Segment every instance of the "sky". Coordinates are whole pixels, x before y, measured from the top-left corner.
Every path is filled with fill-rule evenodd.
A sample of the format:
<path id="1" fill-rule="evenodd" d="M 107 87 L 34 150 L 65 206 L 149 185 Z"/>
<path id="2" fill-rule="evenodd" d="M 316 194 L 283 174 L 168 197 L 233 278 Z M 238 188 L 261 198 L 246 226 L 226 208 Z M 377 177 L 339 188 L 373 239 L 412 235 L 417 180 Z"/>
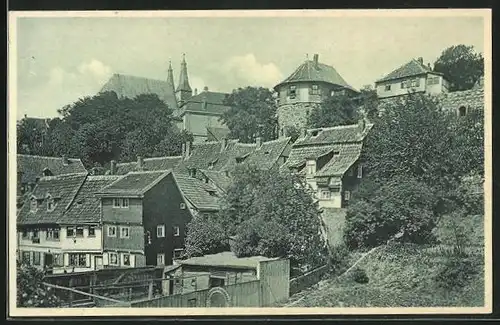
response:
<path id="1" fill-rule="evenodd" d="M 478 52 L 484 52 L 483 17 L 382 17 L 373 17 L 179 17 L 144 18 L 130 17 L 67 18 L 23 17 L 17 19 L 17 119 L 27 115 L 33 117 L 56 117 L 58 109 L 82 97 L 96 94 L 113 73 L 119 73 L 166 80 L 169 59 L 172 63 L 176 85 L 182 56 L 185 52 L 191 87 L 200 91 L 206 86 L 213 91 L 231 92 L 235 88 L 249 86 L 271 87 L 290 75 L 307 57 L 311 60 L 315 53 L 319 54 L 319 61 L 333 66 L 346 81 L 357 89 L 374 82 L 410 60 L 419 57 L 432 64 L 445 48 L 459 44 L 473 45 Z"/>

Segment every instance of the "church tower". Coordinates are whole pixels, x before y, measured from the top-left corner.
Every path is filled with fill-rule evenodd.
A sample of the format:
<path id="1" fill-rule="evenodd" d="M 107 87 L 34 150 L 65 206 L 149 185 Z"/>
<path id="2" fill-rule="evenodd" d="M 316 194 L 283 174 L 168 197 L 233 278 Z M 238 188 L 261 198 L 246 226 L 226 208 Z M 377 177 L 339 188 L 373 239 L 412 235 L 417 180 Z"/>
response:
<path id="1" fill-rule="evenodd" d="M 185 54 L 183 54 L 183 58 L 181 64 L 181 69 L 179 77 L 179 82 L 176 91 L 175 91 L 177 99 L 179 106 L 184 102 L 191 97 L 192 97 L 192 90 L 189 84 L 189 82 L 187 70 L 187 65 L 185 59 Z"/>

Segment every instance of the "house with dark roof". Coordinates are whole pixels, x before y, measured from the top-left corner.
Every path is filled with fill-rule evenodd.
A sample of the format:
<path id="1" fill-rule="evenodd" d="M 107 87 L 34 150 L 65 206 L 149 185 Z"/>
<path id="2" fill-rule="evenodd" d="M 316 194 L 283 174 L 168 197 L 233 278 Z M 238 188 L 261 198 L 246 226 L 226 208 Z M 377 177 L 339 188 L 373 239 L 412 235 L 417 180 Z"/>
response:
<path id="1" fill-rule="evenodd" d="M 342 208 L 347 206 L 351 196 L 351 192 L 356 188 L 363 176 L 363 169 L 361 156 L 364 140 L 373 126 L 361 119 L 358 124 L 306 130 L 292 146 L 289 158 L 282 167 L 287 169 L 304 177 L 307 183 L 313 191 L 320 207 L 325 208 Z"/>
<path id="2" fill-rule="evenodd" d="M 449 85 L 448 81 L 444 78 L 443 74 L 432 70 L 429 64 L 425 66 L 421 57 L 417 59 L 413 59 L 375 82 L 376 91 L 379 98 L 385 98 L 399 96 L 408 94 L 410 92 L 418 92 L 436 95 L 448 92 Z"/>
<path id="3" fill-rule="evenodd" d="M 67 174 L 83 173 L 87 172 L 81 160 L 77 159 L 67 158 L 66 156 L 60 157 L 51 157 L 17 154 L 17 196 L 20 204 L 24 201 L 23 197 L 31 192 L 40 178 L 46 176 L 55 176 Z"/>
<path id="4" fill-rule="evenodd" d="M 118 267 L 125 267 L 133 264 L 137 266 L 152 265 L 171 265 L 174 259 L 179 258 L 183 252 L 186 227 L 192 216 L 185 199 L 176 183 L 176 179 L 171 171 L 141 171 L 127 173 L 114 182 L 98 191 L 95 195 L 99 198 L 102 213 L 103 237 L 103 266 Z"/>
<path id="5" fill-rule="evenodd" d="M 312 60 L 307 60 L 300 65 L 291 75 L 274 87 L 274 89 L 277 93 L 279 134 L 284 137 L 287 133 L 287 127 L 294 127 L 298 129 L 305 127 L 308 115 L 311 110 L 316 107 L 326 98 L 333 95 L 340 94 L 353 95 L 359 92 L 348 84 L 340 75 L 335 68 L 329 65 L 319 62 L 319 57 L 316 53 Z"/>
<path id="6" fill-rule="evenodd" d="M 110 169 L 107 173 L 111 175 L 124 175 L 130 172 L 141 171 L 161 171 L 170 170 L 176 168 L 181 162 L 183 158 L 182 156 L 169 156 L 159 157 L 145 158 L 138 156 L 136 161 L 132 162 L 117 163 L 116 161 L 111 161 Z"/>
<path id="7" fill-rule="evenodd" d="M 65 175 L 42 177 L 28 200 L 19 211 L 17 223 L 18 231 L 19 254 L 22 260 L 38 267 L 43 267 L 53 273 L 89 271 L 102 268 L 102 232 L 100 206 L 100 200 L 94 196 L 95 192 L 119 178 L 119 176 L 93 176 L 86 174 L 69 174 Z"/>

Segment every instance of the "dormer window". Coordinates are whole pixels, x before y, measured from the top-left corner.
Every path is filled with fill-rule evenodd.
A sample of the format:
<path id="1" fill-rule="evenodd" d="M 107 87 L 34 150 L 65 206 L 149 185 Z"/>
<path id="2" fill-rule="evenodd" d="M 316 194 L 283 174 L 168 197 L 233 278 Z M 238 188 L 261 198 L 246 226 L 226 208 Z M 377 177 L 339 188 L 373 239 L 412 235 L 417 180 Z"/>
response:
<path id="1" fill-rule="evenodd" d="M 38 208 L 38 203 L 37 199 L 33 197 L 32 199 L 31 197 L 30 206 L 30 211 L 32 212 L 36 212 Z"/>
<path id="2" fill-rule="evenodd" d="M 306 171 L 307 175 L 313 175 L 316 171 L 316 162 L 314 160 L 310 160 L 307 162 Z"/>
<path id="3" fill-rule="evenodd" d="M 56 205 L 53 198 L 52 197 L 48 197 L 47 200 L 47 211 L 50 212 L 54 210 Z"/>
<path id="4" fill-rule="evenodd" d="M 51 176 L 53 175 L 51 171 L 49 170 L 51 169 L 45 168 L 43 171 L 43 176 Z"/>

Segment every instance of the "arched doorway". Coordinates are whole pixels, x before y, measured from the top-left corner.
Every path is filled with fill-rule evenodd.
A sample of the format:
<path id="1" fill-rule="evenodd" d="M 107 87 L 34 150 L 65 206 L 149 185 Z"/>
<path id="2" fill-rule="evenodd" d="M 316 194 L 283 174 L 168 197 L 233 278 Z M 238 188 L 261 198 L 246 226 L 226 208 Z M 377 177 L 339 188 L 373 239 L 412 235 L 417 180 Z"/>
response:
<path id="1" fill-rule="evenodd" d="M 458 115 L 461 117 L 466 116 L 467 112 L 467 110 L 465 106 L 461 106 L 460 108 L 459 106 Z"/>
<path id="2" fill-rule="evenodd" d="M 226 290 L 220 287 L 215 287 L 210 290 L 208 294 L 207 301 L 207 307 L 229 307 L 230 305 L 230 299 L 229 295 Z"/>

